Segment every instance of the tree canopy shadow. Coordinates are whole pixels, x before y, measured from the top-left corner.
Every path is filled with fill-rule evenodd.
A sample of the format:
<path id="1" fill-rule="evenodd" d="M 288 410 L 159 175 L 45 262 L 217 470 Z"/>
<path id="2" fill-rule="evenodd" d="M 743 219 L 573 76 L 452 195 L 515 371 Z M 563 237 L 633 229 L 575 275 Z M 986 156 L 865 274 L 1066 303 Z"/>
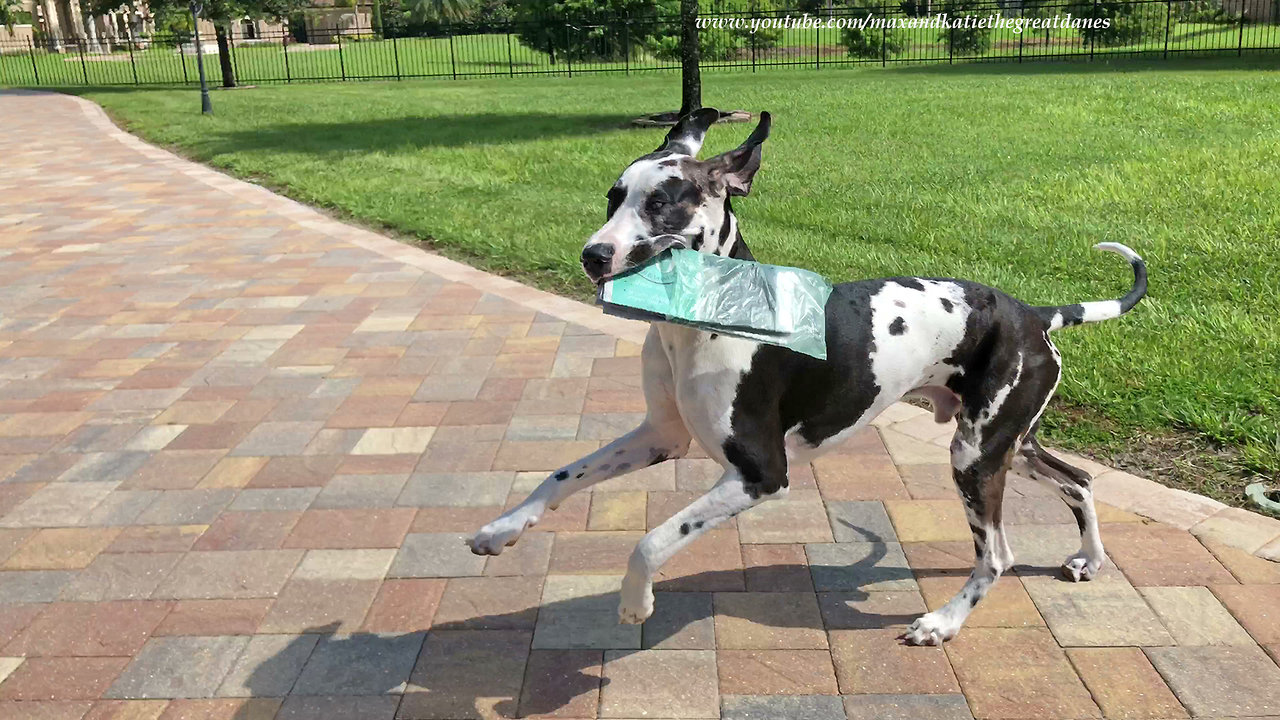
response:
<path id="1" fill-rule="evenodd" d="M 398 117 L 336 122 L 325 122 L 319 119 L 264 125 L 224 132 L 211 129 L 201 144 L 207 150 L 218 154 L 269 150 L 322 155 L 353 152 L 401 151 L 405 149 L 444 148 L 486 145 L 502 145 L 561 137 L 577 137 L 618 130 L 630 119 L 626 116 L 613 114 L 559 114 L 535 112 L 490 113 L 465 113 L 410 117 Z"/>

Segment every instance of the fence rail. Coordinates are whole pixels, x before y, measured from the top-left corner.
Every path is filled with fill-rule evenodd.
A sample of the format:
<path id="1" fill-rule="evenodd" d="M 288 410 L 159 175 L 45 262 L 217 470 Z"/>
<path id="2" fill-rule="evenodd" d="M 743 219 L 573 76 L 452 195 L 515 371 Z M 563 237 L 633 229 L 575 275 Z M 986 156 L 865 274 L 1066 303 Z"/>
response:
<path id="1" fill-rule="evenodd" d="M 702 15 L 703 69 L 752 72 L 773 67 L 834 67 L 859 64 L 1001 62 L 1128 57 L 1165 58 L 1188 55 L 1242 55 L 1280 51 L 1280 7 L 1266 9 L 1262 21 L 1246 12 L 1205 14 L 1203 4 L 1171 0 L 1052 0 L 1030 7 L 968 0 L 961 10 L 949 10 L 945 0 L 926 13 L 911 2 L 824 11 L 817 26 L 779 28 L 762 26 L 787 16 L 782 12 L 719 13 Z M 608 17 L 499 23 L 443 25 L 411 33 L 356 28 L 305 33 L 295 31 L 230 41 L 229 56 L 238 81 L 244 84 L 371 79 L 504 77 L 678 71 L 678 17 Z M 107 42 L 74 37 L 0 43 L 0 86 L 151 85 L 197 83 L 195 49 L 188 36 L 156 35 Z M 984 31 L 922 26 L 892 29 L 874 20 L 925 20 L 943 11 L 952 19 L 965 16 L 1031 21 L 1085 14 L 1112 19 L 1125 32 L 1102 35 L 1073 28 L 997 28 Z M 218 51 L 212 39 L 202 38 L 207 73 L 215 84 L 220 76 Z M 852 31 L 846 26 L 866 20 L 866 27 Z"/>

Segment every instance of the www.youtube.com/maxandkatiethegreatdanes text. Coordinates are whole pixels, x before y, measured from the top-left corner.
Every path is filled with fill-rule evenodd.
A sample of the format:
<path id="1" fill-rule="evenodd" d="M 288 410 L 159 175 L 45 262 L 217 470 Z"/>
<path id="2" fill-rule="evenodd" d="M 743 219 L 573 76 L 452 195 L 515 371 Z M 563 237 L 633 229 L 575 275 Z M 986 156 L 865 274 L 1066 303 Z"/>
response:
<path id="1" fill-rule="evenodd" d="M 1012 18 L 994 14 L 983 16 L 954 16 L 944 13 L 915 17 L 883 17 L 869 13 L 864 16 L 848 16 L 824 18 L 811 16 L 806 13 L 798 17 L 788 15 L 780 17 L 699 17 L 696 25 L 700 29 L 747 30 L 752 33 L 767 29 L 837 29 L 856 28 L 862 30 L 931 28 L 938 29 L 1009 29 L 1018 34 L 1025 29 L 1039 30 L 1052 29 L 1107 29 L 1111 23 L 1111 18 L 1090 18 L 1074 17 L 1069 13 L 1047 17 L 1031 18 L 1026 17 Z"/>

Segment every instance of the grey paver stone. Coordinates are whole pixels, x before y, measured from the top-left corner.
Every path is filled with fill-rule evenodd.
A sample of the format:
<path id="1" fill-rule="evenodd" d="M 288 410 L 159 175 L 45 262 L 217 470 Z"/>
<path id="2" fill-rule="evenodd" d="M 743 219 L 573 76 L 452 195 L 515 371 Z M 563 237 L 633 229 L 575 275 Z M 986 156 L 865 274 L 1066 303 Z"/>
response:
<path id="1" fill-rule="evenodd" d="M 480 575 L 484 569 L 485 557 L 473 554 L 464 542 L 468 535 L 458 533 L 412 533 L 406 536 L 392 564 L 388 575 L 392 577 L 456 577 Z"/>
<path id="2" fill-rule="evenodd" d="M 819 591 L 858 590 L 865 591 L 916 590 L 916 582 L 899 543 L 893 542 L 875 543 L 855 542 L 828 544 L 808 544 L 806 548 L 815 589 Z"/>
<path id="3" fill-rule="evenodd" d="M 300 635 L 258 635 L 251 638 L 217 691 L 219 697 L 281 697 L 289 694 L 321 636 L 313 634 Z"/>
<path id="4" fill-rule="evenodd" d="M 242 636 L 175 636 L 151 638 L 108 690 L 105 697 L 123 699 L 178 698 L 203 698 L 212 696 L 250 639 Z"/>
<path id="5" fill-rule="evenodd" d="M 800 695 L 748 696 L 723 696 L 721 716 L 725 720 L 844 720 L 845 716 L 840 697 L 823 695 Z"/>
<path id="6" fill-rule="evenodd" d="M 663 649 L 715 649 L 715 638 L 712 594 L 708 593 L 660 592 L 655 594 L 655 612 L 642 626 L 643 647 Z"/>
<path id="7" fill-rule="evenodd" d="M 936 695 L 850 695 L 844 697 L 845 711 L 849 720 L 973 720 L 965 696 L 957 694 L 940 694 Z"/>
<path id="8" fill-rule="evenodd" d="M 396 501 L 398 506 L 500 506 L 504 504 L 513 484 L 515 473 L 507 471 L 491 471 L 486 472 L 454 473 L 419 473 L 411 476 Z"/>
<path id="9" fill-rule="evenodd" d="M 1167 647 L 1146 649 L 1147 655 L 1183 705 L 1196 717 L 1226 718 L 1280 716 L 1280 668 L 1257 646 L 1234 646 L 1230 647 Z"/>
<path id="10" fill-rule="evenodd" d="M 324 636 L 317 645 L 296 683 L 292 693 L 302 695 L 372 695 L 403 692 L 426 635 L 419 632 L 402 634 L 357 634 Z"/>
<path id="11" fill-rule="evenodd" d="M 219 514 L 236 496 L 237 490 L 233 488 L 215 489 L 173 490 L 165 491 L 135 519 L 136 524 L 157 525 L 173 525 L 206 524 L 211 523 Z"/>
<path id="12" fill-rule="evenodd" d="M 897 542 L 897 536 L 882 502 L 876 501 L 828 501 L 827 506 L 827 513 L 832 526 L 832 532 L 836 543 L 853 542 Z"/>

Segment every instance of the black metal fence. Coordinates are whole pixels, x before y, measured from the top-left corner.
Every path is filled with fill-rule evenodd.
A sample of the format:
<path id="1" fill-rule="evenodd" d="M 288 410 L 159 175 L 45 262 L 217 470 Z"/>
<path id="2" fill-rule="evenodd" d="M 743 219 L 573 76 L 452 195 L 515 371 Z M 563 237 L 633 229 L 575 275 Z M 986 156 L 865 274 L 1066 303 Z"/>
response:
<path id="1" fill-rule="evenodd" d="M 1279 0 L 1243 0 L 1238 13 L 1205 9 L 1206 3 L 1177 0 L 1050 0 L 1031 6 L 976 0 L 941 0 L 932 6 L 908 2 L 837 8 L 816 17 L 794 12 L 706 13 L 701 19 L 702 65 L 705 70 L 753 71 L 782 66 L 833 67 L 856 64 L 994 62 L 1200 55 L 1242 55 L 1280 51 L 1280 13 Z M 647 73 L 678 70 L 678 17 L 611 17 L 436 26 L 408 35 L 359 28 L 302 32 L 296 30 L 230 41 L 229 57 L 239 83 L 420 78 Z M 195 48 L 188 36 L 156 35 L 107 42 L 74 37 L 0 42 L 0 86 L 153 85 L 197 82 Z M 205 65 L 212 82 L 220 80 L 216 43 L 202 36 Z M 1110 31 L 1077 27 L 1082 20 L 1109 20 Z M 988 27 L 975 27 L 985 17 Z"/>

